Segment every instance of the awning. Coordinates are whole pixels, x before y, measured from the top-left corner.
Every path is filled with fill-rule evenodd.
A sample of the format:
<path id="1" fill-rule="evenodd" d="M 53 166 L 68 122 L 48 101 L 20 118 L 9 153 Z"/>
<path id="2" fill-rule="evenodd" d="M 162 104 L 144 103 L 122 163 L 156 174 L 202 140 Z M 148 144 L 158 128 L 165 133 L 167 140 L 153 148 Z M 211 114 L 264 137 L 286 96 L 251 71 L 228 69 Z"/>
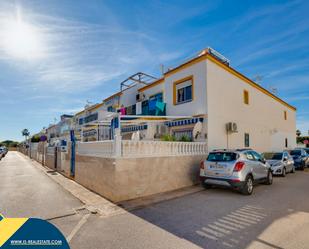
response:
<path id="1" fill-rule="evenodd" d="M 123 132 L 132 132 L 140 130 L 145 130 L 149 127 L 145 124 L 143 125 L 136 125 L 128 127 L 124 127 L 120 130 Z"/>
<path id="2" fill-rule="evenodd" d="M 165 123 L 168 127 L 180 126 L 194 124 L 200 121 L 201 122 L 203 122 L 203 118 L 191 118 L 193 119 L 188 119 L 173 121 L 169 121 Z"/>

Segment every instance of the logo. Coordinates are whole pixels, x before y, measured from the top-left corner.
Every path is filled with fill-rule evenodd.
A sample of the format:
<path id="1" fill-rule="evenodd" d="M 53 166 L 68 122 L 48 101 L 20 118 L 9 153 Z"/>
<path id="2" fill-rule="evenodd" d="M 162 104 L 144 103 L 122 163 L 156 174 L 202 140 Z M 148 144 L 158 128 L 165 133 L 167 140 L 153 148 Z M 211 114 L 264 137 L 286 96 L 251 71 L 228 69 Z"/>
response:
<path id="1" fill-rule="evenodd" d="M 0 248 L 3 249 L 19 248 L 24 249 L 40 248 L 59 249 L 68 249 L 70 248 L 65 238 L 61 232 L 52 224 L 47 221 L 41 219 L 35 218 L 6 218 L 0 214 Z"/>

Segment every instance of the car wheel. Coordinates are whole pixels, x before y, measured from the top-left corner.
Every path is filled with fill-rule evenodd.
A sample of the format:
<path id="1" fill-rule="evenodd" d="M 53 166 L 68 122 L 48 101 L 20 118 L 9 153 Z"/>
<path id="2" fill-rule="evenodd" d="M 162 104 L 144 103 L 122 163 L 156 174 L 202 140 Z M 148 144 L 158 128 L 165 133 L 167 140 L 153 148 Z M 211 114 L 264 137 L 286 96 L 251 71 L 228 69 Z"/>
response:
<path id="1" fill-rule="evenodd" d="M 212 185 L 208 184 L 204 182 L 202 182 L 202 187 L 203 185 L 204 189 L 208 189 L 212 188 Z"/>
<path id="2" fill-rule="evenodd" d="M 286 168 L 283 168 L 282 175 L 282 177 L 285 177 L 286 175 Z"/>
<path id="3" fill-rule="evenodd" d="M 265 184 L 270 185 L 273 183 L 273 176 L 271 171 L 269 171 L 267 177 Z"/>
<path id="4" fill-rule="evenodd" d="M 252 175 L 251 177 L 250 175 L 246 177 L 245 183 L 241 190 L 240 191 L 242 194 L 247 195 L 251 195 L 253 191 L 253 180 Z"/>

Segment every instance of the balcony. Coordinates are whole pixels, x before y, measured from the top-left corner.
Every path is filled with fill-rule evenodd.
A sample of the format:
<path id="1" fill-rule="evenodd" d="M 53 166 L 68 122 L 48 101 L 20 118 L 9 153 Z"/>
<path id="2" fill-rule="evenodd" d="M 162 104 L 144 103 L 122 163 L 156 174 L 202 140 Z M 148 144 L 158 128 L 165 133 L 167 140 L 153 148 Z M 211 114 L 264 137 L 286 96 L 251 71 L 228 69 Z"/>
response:
<path id="1" fill-rule="evenodd" d="M 166 116 L 166 103 L 160 101 L 152 100 L 144 100 L 139 104 L 135 104 L 124 108 L 124 111 L 121 112 L 125 114 L 126 115 L 139 115 L 158 116 Z M 137 107 L 137 105 L 140 105 L 140 107 Z M 140 111 L 137 110 L 139 109 Z"/>

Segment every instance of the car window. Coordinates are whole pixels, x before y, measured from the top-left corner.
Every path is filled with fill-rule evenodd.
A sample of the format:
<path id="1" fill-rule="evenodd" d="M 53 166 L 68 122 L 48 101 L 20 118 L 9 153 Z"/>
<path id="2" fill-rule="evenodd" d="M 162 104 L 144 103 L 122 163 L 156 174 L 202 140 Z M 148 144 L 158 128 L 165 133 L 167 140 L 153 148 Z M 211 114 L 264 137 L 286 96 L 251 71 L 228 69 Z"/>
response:
<path id="1" fill-rule="evenodd" d="M 281 160 L 283 155 L 283 153 L 263 153 L 263 157 L 267 160 Z M 287 156 L 285 153 L 284 156 Z"/>
<path id="2" fill-rule="evenodd" d="M 220 161 L 233 161 L 237 159 L 237 154 L 232 152 L 210 152 L 208 156 L 207 161 L 219 162 Z"/>
<path id="3" fill-rule="evenodd" d="M 262 157 L 260 154 L 255 151 L 252 151 L 253 157 L 254 155 L 255 160 L 260 161 L 261 161 Z"/>
<path id="4" fill-rule="evenodd" d="M 301 154 L 301 150 L 293 150 L 289 153 L 292 155 L 295 155 L 300 156 Z"/>
<path id="5" fill-rule="evenodd" d="M 246 152 L 245 153 L 246 157 L 248 160 L 255 161 L 255 159 L 252 153 L 253 152 L 248 152 L 250 151 Z"/>

